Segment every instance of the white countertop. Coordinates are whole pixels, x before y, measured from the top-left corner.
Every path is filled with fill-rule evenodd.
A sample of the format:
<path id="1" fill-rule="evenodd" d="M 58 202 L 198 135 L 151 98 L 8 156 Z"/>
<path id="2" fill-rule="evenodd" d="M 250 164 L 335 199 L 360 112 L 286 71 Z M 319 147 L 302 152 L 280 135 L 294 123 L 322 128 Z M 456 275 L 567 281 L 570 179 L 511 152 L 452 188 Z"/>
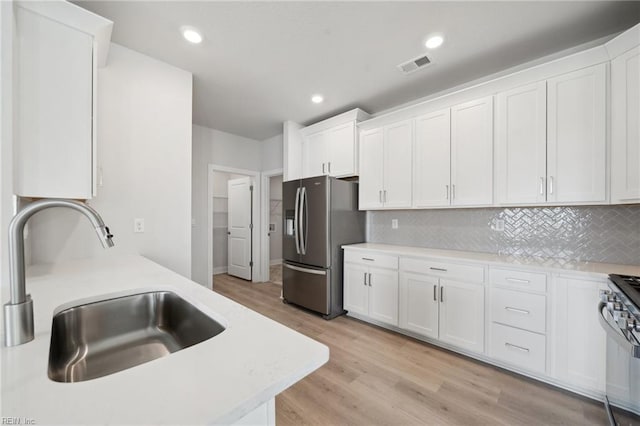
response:
<path id="1" fill-rule="evenodd" d="M 324 345 L 242 306 L 140 256 L 105 256 L 97 258 L 54 265 L 31 267 L 28 272 L 27 289 L 34 301 L 35 323 L 35 340 L 17 347 L 1 349 L 2 369 L 1 416 L 32 419 L 38 424 L 179 424 L 230 423 L 250 412 L 327 362 L 330 350 Z M 48 355 L 53 312 L 87 301 L 142 292 L 151 290 L 166 290 L 174 292 L 225 326 L 226 330 L 213 338 L 165 357 L 108 376 L 77 383 L 60 383 L 50 380 L 47 375 Z"/>
<path id="2" fill-rule="evenodd" d="M 345 249 L 369 250 L 381 253 L 410 257 L 418 257 L 454 260 L 501 266 L 523 267 L 527 269 L 536 269 L 554 273 L 572 272 L 600 277 L 610 274 L 631 275 L 640 276 L 640 265 L 625 265 L 591 262 L 569 261 L 553 258 L 535 258 L 531 257 L 523 258 L 488 253 L 448 250 L 444 250 L 376 243 L 362 243 L 341 246 Z"/>

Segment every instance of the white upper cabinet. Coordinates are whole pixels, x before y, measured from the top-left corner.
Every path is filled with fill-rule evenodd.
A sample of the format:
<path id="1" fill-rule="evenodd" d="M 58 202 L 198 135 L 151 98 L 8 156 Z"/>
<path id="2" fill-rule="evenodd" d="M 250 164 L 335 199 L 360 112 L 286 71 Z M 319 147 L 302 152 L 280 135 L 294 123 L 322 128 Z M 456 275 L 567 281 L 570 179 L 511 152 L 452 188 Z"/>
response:
<path id="1" fill-rule="evenodd" d="M 378 129 L 363 132 L 361 136 L 360 154 L 359 206 L 360 210 L 386 208 L 411 208 L 412 182 L 412 146 L 413 142 L 412 129 L 412 122 L 408 120 Z"/>
<path id="2" fill-rule="evenodd" d="M 383 189 L 383 199 L 384 207 L 389 208 L 406 208 L 411 207 L 412 185 L 412 154 L 413 130 L 411 121 L 405 121 L 388 126 L 384 130 L 384 149 L 383 176 L 384 182 Z"/>
<path id="3" fill-rule="evenodd" d="M 25 197 L 88 199 L 95 195 L 96 149 L 96 101 L 95 97 L 98 55 L 96 36 L 87 31 L 86 26 L 92 26 L 97 32 L 106 31 L 110 34 L 112 23 L 71 4 L 64 3 L 56 4 L 23 2 L 16 7 L 17 51 L 17 137 L 15 161 L 16 180 L 14 190 L 17 195 Z"/>
<path id="4" fill-rule="evenodd" d="M 305 137 L 302 144 L 303 158 L 302 177 L 310 177 L 328 174 L 327 170 L 328 156 L 328 138 L 326 132 L 319 132 Z"/>
<path id="5" fill-rule="evenodd" d="M 470 206 L 491 205 L 493 201 L 493 97 L 489 96 L 484 98 L 462 104 L 451 108 L 451 205 L 458 206 Z"/>
<path id="6" fill-rule="evenodd" d="M 361 133 L 360 141 L 360 176 L 358 188 L 359 188 L 359 209 L 363 210 L 380 208 L 383 206 L 382 199 L 382 189 L 384 185 L 382 166 L 384 162 L 384 133 L 382 128 Z"/>
<path id="7" fill-rule="evenodd" d="M 358 175 L 358 143 L 356 123 L 361 120 L 367 118 L 368 114 L 358 108 L 347 112 L 299 130 L 302 137 L 302 178 L 324 175 L 336 177 L 349 177 Z"/>
<path id="8" fill-rule="evenodd" d="M 450 202 L 450 147 L 451 143 L 450 108 L 415 118 L 414 168 L 413 197 L 413 206 L 419 208 L 448 206 Z"/>
<path id="9" fill-rule="evenodd" d="M 547 202 L 565 202 L 578 203 L 606 201 L 606 164 L 607 160 L 606 129 L 606 81 L 607 63 L 594 66 L 559 76 L 548 80 L 547 127 Z"/>
<path id="10" fill-rule="evenodd" d="M 613 59 L 611 63 L 611 100 L 612 142 L 611 152 L 612 156 L 611 171 L 611 203 L 640 203 L 640 45 Z"/>
<path id="11" fill-rule="evenodd" d="M 497 94 L 496 119 L 496 200 L 498 204 L 533 204 L 546 202 L 546 82 L 539 82 Z"/>

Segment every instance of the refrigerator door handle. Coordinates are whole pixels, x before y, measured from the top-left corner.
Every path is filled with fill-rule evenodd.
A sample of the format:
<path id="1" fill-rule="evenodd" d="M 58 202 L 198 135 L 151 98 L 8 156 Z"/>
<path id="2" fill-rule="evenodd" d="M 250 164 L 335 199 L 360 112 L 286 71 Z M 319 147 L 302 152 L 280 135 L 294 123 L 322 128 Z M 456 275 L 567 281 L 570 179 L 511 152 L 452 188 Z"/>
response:
<path id="1" fill-rule="evenodd" d="M 316 275 L 326 275 L 327 273 L 326 271 L 322 270 L 310 269 L 292 265 L 285 263 L 283 265 L 285 268 L 297 271 Z"/>
<path id="2" fill-rule="evenodd" d="M 296 246 L 296 250 L 297 254 L 300 254 L 299 230 L 299 211 L 300 191 L 300 187 L 298 187 L 296 191 L 296 195 L 294 211 L 294 237 Z"/>
<path id="3" fill-rule="evenodd" d="M 300 243 L 302 255 L 306 255 L 307 239 L 307 213 L 307 207 L 306 188 L 302 187 L 301 195 L 300 208 L 299 217 L 300 215 L 300 226 L 301 224 L 300 233 Z"/>

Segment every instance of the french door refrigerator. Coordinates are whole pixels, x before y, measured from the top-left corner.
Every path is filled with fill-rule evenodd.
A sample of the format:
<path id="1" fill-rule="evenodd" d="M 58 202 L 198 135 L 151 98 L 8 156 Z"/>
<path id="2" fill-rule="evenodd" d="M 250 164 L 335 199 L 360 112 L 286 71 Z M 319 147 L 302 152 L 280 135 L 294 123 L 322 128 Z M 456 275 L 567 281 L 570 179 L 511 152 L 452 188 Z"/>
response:
<path id="1" fill-rule="evenodd" d="M 327 320 L 343 314 L 343 259 L 341 246 L 346 244 L 365 242 L 365 213 L 358 210 L 358 187 L 356 182 L 346 181 L 326 176 L 283 182 L 283 298 L 285 303 L 292 303 L 319 313 Z"/>

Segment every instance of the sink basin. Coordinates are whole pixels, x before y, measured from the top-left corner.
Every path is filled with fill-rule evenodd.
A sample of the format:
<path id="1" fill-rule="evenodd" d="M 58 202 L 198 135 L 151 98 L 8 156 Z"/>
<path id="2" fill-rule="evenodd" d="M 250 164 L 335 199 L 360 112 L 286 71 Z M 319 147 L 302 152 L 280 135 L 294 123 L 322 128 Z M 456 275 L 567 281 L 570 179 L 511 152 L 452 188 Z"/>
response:
<path id="1" fill-rule="evenodd" d="M 55 315 L 53 320 L 48 369 L 49 379 L 59 382 L 80 382 L 108 375 L 163 357 L 207 340 L 224 331 L 224 327 L 173 292 L 162 291 L 137 294 L 82 305 L 67 309 Z"/>

